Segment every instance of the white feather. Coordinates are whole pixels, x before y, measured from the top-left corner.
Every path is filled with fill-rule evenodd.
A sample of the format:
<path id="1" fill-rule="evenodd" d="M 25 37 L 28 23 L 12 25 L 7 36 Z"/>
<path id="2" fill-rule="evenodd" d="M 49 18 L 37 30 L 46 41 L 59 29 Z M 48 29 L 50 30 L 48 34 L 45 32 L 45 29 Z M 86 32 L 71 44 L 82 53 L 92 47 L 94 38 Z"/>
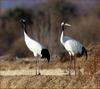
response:
<path id="1" fill-rule="evenodd" d="M 83 45 L 78 41 L 71 39 L 69 40 L 67 40 L 64 44 L 65 49 L 69 52 L 72 52 L 70 53 L 74 56 L 76 54 L 80 53 L 81 55 Z"/>
<path id="2" fill-rule="evenodd" d="M 41 53 L 41 49 L 42 51 L 43 47 L 41 44 L 34 40 L 29 37 L 25 32 L 24 30 L 24 32 L 25 42 L 30 51 L 33 52 L 34 56 L 38 56 L 36 55 L 42 56 Z"/>

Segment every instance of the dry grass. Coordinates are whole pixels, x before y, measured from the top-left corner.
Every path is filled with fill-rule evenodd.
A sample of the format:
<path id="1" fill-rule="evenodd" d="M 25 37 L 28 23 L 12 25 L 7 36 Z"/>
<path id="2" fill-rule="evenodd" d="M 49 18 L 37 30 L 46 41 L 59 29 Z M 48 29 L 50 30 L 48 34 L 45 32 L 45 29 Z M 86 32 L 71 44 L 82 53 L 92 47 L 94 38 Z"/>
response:
<path id="1" fill-rule="evenodd" d="M 81 74 L 81 72 L 78 72 L 78 74 L 75 78 L 75 76 L 56 76 L 50 75 L 52 76 L 47 75 L 35 76 L 31 75 L 21 76 L 0 76 L 0 87 L 3 88 L 59 88 L 57 89 L 62 88 L 62 89 L 65 88 L 95 88 L 99 87 L 99 84 L 97 83 L 100 83 L 99 79 L 100 71 L 100 64 L 99 59 L 100 59 L 98 51 L 99 53 L 100 51 L 100 45 L 95 46 L 91 45 L 88 48 L 88 54 L 89 56 L 87 61 L 83 59 L 85 58 L 84 57 L 80 58 L 77 59 L 77 71 L 82 68 L 84 69 L 84 75 Z M 35 64 L 35 60 L 34 62 L 33 58 L 28 58 L 24 59 L 24 58 L 22 59 L 6 60 L 0 60 L 0 70 L 20 70 L 24 69 L 26 70 L 30 69 L 34 69 L 36 65 Z M 56 57 L 58 58 L 52 58 L 51 62 L 48 65 L 47 61 L 42 61 L 42 63 L 40 62 L 41 69 L 51 69 L 56 68 L 67 69 L 69 64 L 67 63 L 70 61 L 63 62 L 65 63 L 60 62 L 60 57 Z"/>

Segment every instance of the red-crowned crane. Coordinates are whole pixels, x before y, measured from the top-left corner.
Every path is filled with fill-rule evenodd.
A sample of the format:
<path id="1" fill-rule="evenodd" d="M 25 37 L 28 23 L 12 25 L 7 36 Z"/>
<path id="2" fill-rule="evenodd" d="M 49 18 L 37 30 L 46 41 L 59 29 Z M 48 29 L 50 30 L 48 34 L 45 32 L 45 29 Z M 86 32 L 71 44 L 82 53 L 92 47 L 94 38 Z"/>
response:
<path id="1" fill-rule="evenodd" d="M 21 19 L 20 21 L 22 24 L 24 32 L 24 39 L 26 44 L 28 48 L 33 54 L 35 57 L 40 56 L 42 58 L 46 58 L 49 63 L 50 59 L 50 54 L 48 49 L 35 40 L 29 37 L 27 33 L 26 26 L 26 20 L 25 19 Z M 40 60 L 36 59 L 36 75 L 40 75 L 40 72 L 37 67 L 39 67 L 37 65 L 39 61 Z"/>
<path id="2" fill-rule="evenodd" d="M 70 27 L 72 25 L 62 22 L 61 25 L 62 33 L 61 34 L 60 41 L 61 43 L 67 51 L 69 53 L 70 57 L 70 61 L 71 63 L 73 56 L 74 58 L 74 62 L 75 76 L 76 74 L 76 67 L 75 69 L 76 61 L 76 56 L 80 57 L 85 54 L 83 53 L 85 53 L 86 57 L 87 60 L 87 51 L 85 47 L 82 45 L 84 44 L 82 44 L 78 41 L 68 36 L 64 36 L 64 26 L 66 26 Z M 69 76 L 70 74 L 70 69 L 69 71 Z M 71 64 L 70 62 L 70 66 L 71 68 Z"/>

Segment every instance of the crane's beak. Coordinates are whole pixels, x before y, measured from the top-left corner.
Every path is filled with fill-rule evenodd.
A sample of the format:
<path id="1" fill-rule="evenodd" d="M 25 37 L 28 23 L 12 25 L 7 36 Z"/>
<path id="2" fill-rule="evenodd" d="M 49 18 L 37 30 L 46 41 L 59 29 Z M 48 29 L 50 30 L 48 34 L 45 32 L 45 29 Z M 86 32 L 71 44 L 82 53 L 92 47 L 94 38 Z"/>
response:
<path id="1" fill-rule="evenodd" d="M 70 28 L 71 25 L 67 23 L 65 23 L 65 26 L 69 26 Z"/>

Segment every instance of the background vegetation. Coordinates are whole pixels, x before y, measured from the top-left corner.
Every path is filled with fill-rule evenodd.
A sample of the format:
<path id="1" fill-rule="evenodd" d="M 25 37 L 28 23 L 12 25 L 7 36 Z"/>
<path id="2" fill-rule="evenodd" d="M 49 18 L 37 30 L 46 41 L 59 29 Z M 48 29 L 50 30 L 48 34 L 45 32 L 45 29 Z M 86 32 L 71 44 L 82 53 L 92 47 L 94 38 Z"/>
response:
<path id="1" fill-rule="evenodd" d="M 76 39 L 83 43 L 86 47 L 91 44 L 97 44 L 100 42 L 99 35 L 100 30 L 99 19 L 99 14 L 98 5 L 96 9 L 93 9 L 88 12 L 81 13 L 80 14 L 78 10 L 79 8 L 75 5 L 73 3 L 62 0 L 48 0 L 48 2 L 40 5 L 37 9 L 23 8 L 18 7 L 10 9 L 2 16 L 0 18 L 0 55 L 10 54 L 13 56 L 23 57 L 28 56 L 33 56 L 26 46 L 24 40 L 23 31 L 20 22 L 18 21 L 22 18 L 28 19 L 27 29 L 28 33 L 29 36 L 38 41 L 49 48 L 51 55 L 56 55 L 60 54 L 65 51 L 61 44 L 59 38 L 60 40 L 61 29 L 60 25 L 62 21 L 64 21 L 69 23 L 72 25 L 71 28 L 64 28 L 66 29 L 65 34 L 71 36 Z"/>

